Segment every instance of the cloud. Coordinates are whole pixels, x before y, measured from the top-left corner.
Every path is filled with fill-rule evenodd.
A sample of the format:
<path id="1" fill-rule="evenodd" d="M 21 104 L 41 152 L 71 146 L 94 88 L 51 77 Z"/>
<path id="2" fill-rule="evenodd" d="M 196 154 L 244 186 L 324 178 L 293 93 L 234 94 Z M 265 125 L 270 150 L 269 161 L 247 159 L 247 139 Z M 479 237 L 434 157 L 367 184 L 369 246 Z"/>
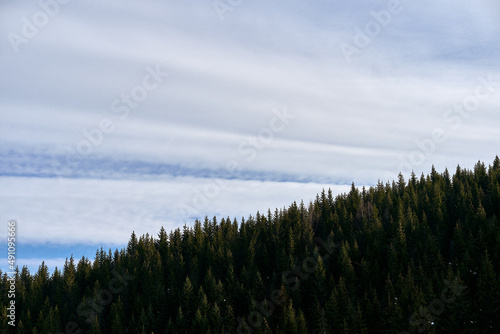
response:
<path id="1" fill-rule="evenodd" d="M 240 219 L 258 211 L 265 212 L 269 209 L 288 207 L 293 201 L 303 200 L 307 204 L 320 191 L 331 186 L 336 193 L 348 191 L 349 186 L 338 186 L 326 184 L 240 180 L 164 176 L 148 180 L 100 179 L 64 179 L 25 177 L 0 177 L 0 210 L 3 216 L 18 221 L 18 240 L 23 243 L 36 244 L 88 244 L 121 245 L 128 240 L 132 230 L 139 235 L 149 232 L 156 235 L 162 225 L 168 230 L 187 224 L 191 225 L 196 218 L 202 219 L 206 216 L 230 217 Z"/>
<path id="2" fill-rule="evenodd" d="M 161 224 L 173 227 L 205 214 L 244 216 L 271 207 L 288 205 L 293 200 L 310 199 L 326 185 L 368 185 L 394 178 L 405 165 L 402 161 L 419 155 L 435 129 L 443 129 L 448 139 L 438 144 L 417 164 L 410 164 L 417 174 L 428 172 L 433 163 L 438 168 L 471 167 L 477 160 L 492 161 L 500 144 L 496 131 L 500 124 L 500 70 L 497 63 L 500 49 L 499 5 L 492 1 L 401 2 L 402 11 L 390 19 L 347 63 L 340 47 L 341 43 L 355 44 L 356 35 L 375 20 L 373 13 L 387 10 L 388 3 L 359 2 L 244 1 L 220 20 L 210 1 L 199 3 L 149 0 L 139 3 L 85 1 L 61 6 L 59 12 L 15 53 L 8 38 L 0 39 L 0 68 L 4 78 L 0 83 L 0 178 L 4 221 L 11 214 L 31 228 L 22 238 L 36 242 L 89 242 L 93 239 L 118 244 L 128 239 L 131 230 L 155 232 Z M 23 24 L 41 10 L 38 3 L 2 3 L 0 30 L 5 38 L 10 32 L 21 34 Z M 455 127 L 455 122 L 446 121 L 447 112 L 474 92 L 481 79 L 490 76 L 496 81 L 495 91 Z M 143 84 L 149 68 L 160 68 L 169 75 L 123 118 L 112 106 Z M 181 213 L 181 208 L 206 187 L 213 185 L 214 180 L 229 179 L 223 191 L 206 206 L 190 214 Z M 104 119 L 111 120 L 114 128 L 86 148 L 91 151 L 75 163 L 74 152 L 86 144 Z M 272 131 L 272 140 L 264 140 L 276 111 L 286 110 L 295 117 L 281 131 Z M 227 164 L 235 161 L 242 170 L 237 173 L 227 173 Z"/>

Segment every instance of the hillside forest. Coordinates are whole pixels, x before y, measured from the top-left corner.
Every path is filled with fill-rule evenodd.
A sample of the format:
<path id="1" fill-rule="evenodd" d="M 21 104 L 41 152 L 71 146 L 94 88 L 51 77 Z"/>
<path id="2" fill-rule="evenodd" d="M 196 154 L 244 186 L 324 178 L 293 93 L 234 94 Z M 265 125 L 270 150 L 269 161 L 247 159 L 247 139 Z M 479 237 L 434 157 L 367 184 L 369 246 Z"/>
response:
<path id="1" fill-rule="evenodd" d="M 256 213 L 245 218 L 207 217 L 171 231 L 163 229 L 139 236 L 132 232 L 126 248 L 107 251 L 100 248 L 93 259 L 68 257 L 64 266 L 51 272 L 43 262 L 36 273 L 25 267 L 16 269 L 15 281 L 17 314 L 15 327 L 9 326 L 7 292 L 11 283 L 6 273 L 0 273 L 0 332 L 25 334 L 72 333 L 162 333 L 253 333 L 258 334 L 301 333 L 500 333 L 500 160 L 497 156 L 490 166 L 478 161 L 472 169 L 457 167 L 453 173 L 432 169 L 428 175 L 413 175 L 407 180 L 401 175 L 394 181 L 359 189 L 353 184 L 349 192 L 334 196 L 330 190 L 322 190 L 311 203 L 295 202 L 286 207 Z"/>

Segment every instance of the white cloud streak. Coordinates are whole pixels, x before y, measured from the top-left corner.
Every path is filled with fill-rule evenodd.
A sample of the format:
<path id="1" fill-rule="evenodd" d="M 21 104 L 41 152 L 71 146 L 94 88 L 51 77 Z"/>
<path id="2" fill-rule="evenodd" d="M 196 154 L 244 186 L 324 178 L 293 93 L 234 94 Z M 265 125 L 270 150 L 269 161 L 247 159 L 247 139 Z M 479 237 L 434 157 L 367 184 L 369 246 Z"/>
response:
<path id="1" fill-rule="evenodd" d="M 206 206 L 200 208 L 192 203 L 197 200 L 200 190 L 214 181 L 210 180 L 190 177 L 163 177 L 146 181 L 82 179 L 68 179 L 61 183 L 51 179 L 41 178 L 1 177 L 0 182 L 0 211 L 3 217 L 10 217 L 18 222 L 18 240 L 23 243 L 36 244 L 92 244 L 121 245 L 128 240 L 133 229 L 139 235 L 146 233 L 156 234 L 162 225 L 168 230 L 187 224 L 191 225 L 195 218 L 214 217 L 247 218 L 249 214 L 255 215 L 256 211 L 267 212 L 267 209 L 283 208 L 295 201 L 303 200 L 307 205 L 324 188 L 331 187 L 337 193 L 348 191 L 349 186 L 339 186 L 323 184 L 305 183 L 229 180 L 219 196 L 210 199 Z M 1 239 L 6 239 L 6 228 L 0 235 Z M 184 209 L 188 205 L 196 210 L 192 211 Z"/>
<path id="2" fill-rule="evenodd" d="M 0 135 L 2 219 L 16 218 L 31 228 L 23 237 L 32 242 L 89 242 L 96 240 L 119 244 L 128 239 L 131 230 L 154 232 L 163 224 L 171 226 L 192 222 L 174 211 L 180 200 L 193 201 L 193 191 L 213 182 L 205 173 L 218 177 L 229 161 L 238 160 L 247 178 L 230 180 L 226 189 L 208 205 L 206 214 L 242 216 L 302 199 L 308 200 L 326 184 L 374 184 L 380 179 L 394 178 L 400 170 L 400 158 L 417 149 L 416 142 L 428 138 L 436 127 L 445 129 L 449 138 L 435 149 L 425 162 L 414 167 L 416 174 L 427 173 L 434 162 L 437 168 L 471 167 L 478 160 L 490 161 L 499 151 L 500 93 L 485 99 L 456 132 L 443 117 L 450 108 L 474 92 L 479 77 L 491 76 L 500 83 L 500 69 L 497 61 L 500 51 L 499 5 L 494 0 L 423 2 L 400 1 L 404 9 L 347 65 L 339 45 L 353 40 L 356 27 L 363 28 L 373 17 L 370 12 L 384 9 L 387 4 L 362 0 L 355 3 L 284 1 L 246 1 L 220 21 L 210 2 L 147 1 L 137 3 L 87 1 L 67 3 L 16 55 L 6 35 L 10 32 L 21 32 L 24 16 L 29 18 L 41 8 L 37 3 L 8 2 L 0 4 L 0 73 Z M 74 148 L 86 137 L 82 132 L 97 128 L 103 118 L 110 118 L 116 127 L 94 149 L 87 162 L 70 167 L 80 179 L 40 178 L 52 163 L 62 163 L 68 146 Z M 170 75 L 124 120 L 112 111 L 113 101 L 142 83 L 147 67 L 157 65 Z M 274 110 L 285 108 L 296 117 L 250 162 L 240 147 L 267 127 Z M 176 166 L 184 171 L 177 175 L 132 176 L 120 168 L 120 162 Z M 93 161 L 115 161 L 108 166 L 91 166 Z M 28 174 L 35 178 L 10 177 Z M 287 183 L 275 177 L 284 174 Z"/>

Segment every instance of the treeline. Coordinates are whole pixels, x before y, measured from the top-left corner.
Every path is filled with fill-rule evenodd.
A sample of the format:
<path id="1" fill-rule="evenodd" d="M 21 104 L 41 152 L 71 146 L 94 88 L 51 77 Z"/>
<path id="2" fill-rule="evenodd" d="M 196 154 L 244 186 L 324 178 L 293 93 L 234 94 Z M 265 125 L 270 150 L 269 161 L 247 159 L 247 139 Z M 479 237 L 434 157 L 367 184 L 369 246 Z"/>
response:
<path id="1" fill-rule="evenodd" d="M 294 203 L 286 208 L 238 220 L 229 218 L 196 220 L 193 226 L 168 232 L 162 228 L 156 237 L 147 234 L 139 237 L 133 233 L 125 249 L 110 251 L 98 250 L 93 262 L 86 258 L 80 260 L 68 259 L 63 268 L 50 273 L 43 263 L 33 275 L 24 266 L 16 275 L 16 326 L 15 333 L 230 333 L 500 333 L 500 223 L 500 162 L 498 155 L 491 166 L 478 161 L 472 171 L 458 167 L 453 175 L 433 171 L 427 176 L 414 175 L 407 181 L 400 175 L 397 181 L 361 189 L 352 186 L 350 192 L 334 197 L 330 191 L 324 191 L 307 205 Z M 0 288 L 1 330 L 6 333 L 13 330 L 7 323 L 7 291 L 10 286 L 7 275 L 3 273 Z"/>

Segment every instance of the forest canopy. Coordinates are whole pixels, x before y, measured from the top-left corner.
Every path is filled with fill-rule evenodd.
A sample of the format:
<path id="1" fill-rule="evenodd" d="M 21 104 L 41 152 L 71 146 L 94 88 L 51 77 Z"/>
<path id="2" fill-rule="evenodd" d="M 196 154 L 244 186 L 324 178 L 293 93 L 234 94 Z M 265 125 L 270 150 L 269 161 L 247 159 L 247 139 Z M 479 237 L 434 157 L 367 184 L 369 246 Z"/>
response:
<path id="1" fill-rule="evenodd" d="M 408 181 L 400 174 L 396 181 L 360 189 L 353 184 L 349 192 L 333 196 L 331 190 L 324 190 L 310 203 L 293 203 L 288 207 L 255 214 L 243 219 L 215 217 L 195 221 L 192 225 L 168 232 L 163 228 L 155 235 L 137 236 L 133 231 L 126 248 L 112 251 L 97 250 L 94 260 L 69 257 L 63 267 L 51 273 L 43 262 L 36 273 L 30 273 L 27 267 L 16 270 L 16 333 L 346 333 L 489 333 L 500 332 L 500 223 L 500 160 L 497 156 L 489 166 L 480 161 L 470 170 L 458 166 L 452 176 L 447 169 L 439 174 L 433 166 L 430 174 L 418 177 L 413 173 Z M 1 333 L 12 331 L 7 316 L 9 277 L 1 272 L 0 289 Z"/>

